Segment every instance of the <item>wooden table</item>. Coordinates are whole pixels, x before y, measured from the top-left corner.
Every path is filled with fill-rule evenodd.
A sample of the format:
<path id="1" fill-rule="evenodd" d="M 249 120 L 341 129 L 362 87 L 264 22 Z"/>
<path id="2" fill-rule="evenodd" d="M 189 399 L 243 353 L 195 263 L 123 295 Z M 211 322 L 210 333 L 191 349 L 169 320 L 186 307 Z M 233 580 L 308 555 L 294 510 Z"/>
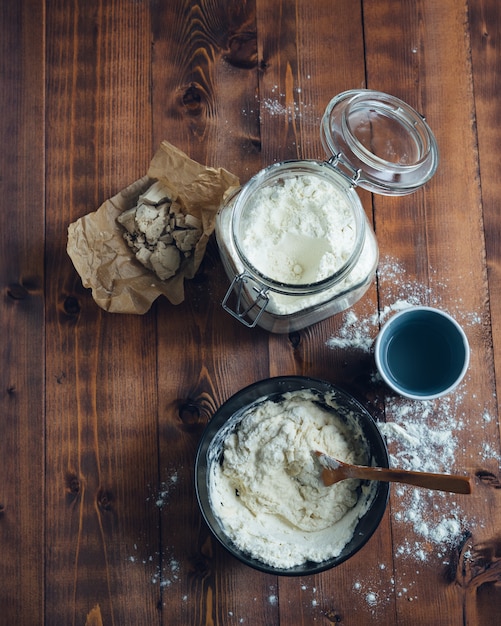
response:
<path id="1" fill-rule="evenodd" d="M 374 624 L 493 625 L 501 608 L 501 542 L 500 435 L 496 391 L 501 380 L 501 258 L 499 149 L 501 145 L 500 64 L 501 17 L 498 1 L 311 0 L 251 2 L 6 0 L 1 6 L 1 219 L 0 562 L 0 624 L 32 625 L 272 624 Z M 228 168 L 244 182 L 265 165 L 285 159 L 324 158 L 318 127 L 328 101 L 343 90 L 366 87 L 399 96 L 424 115 L 437 136 L 441 159 L 435 178 L 415 194 L 396 199 L 359 192 L 378 238 L 381 260 L 376 282 L 349 314 L 341 314 L 289 336 L 244 327 L 219 306 L 228 282 L 213 240 L 196 278 L 186 284 L 186 300 L 176 307 L 160 297 L 145 316 L 112 314 L 98 308 L 66 254 L 67 226 L 143 175 L 161 141 L 167 139 L 200 163 Z M 475 486 L 471 496 L 454 496 L 393 485 L 387 513 L 373 538 L 355 557 L 333 570 L 311 578 L 274 577 L 247 568 L 225 552 L 211 536 L 198 511 L 193 488 L 193 460 L 203 428 L 219 406 L 234 393 L 256 380 L 289 373 L 324 378 L 354 393 L 383 425 L 394 463 L 471 474 Z M 410 402 L 393 396 L 376 377 L 368 345 L 391 312 L 409 303 L 431 304 L 452 313 L 464 327 L 472 348 L 469 372 L 456 393 L 431 403 Z"/>

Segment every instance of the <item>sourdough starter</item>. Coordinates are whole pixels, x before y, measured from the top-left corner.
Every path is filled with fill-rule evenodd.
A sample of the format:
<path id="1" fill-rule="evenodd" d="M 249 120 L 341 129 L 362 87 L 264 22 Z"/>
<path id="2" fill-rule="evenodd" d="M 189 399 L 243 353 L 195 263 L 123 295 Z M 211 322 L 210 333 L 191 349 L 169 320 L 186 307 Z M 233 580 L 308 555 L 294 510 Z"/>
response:
<path id="1" fill-rule="evenodd" d="M 265 399 L 253 405 L 246 413 L 236 429 L 230 422 L 222 435 L 223 440 L 214 452 L 209 471 L 209 490 L 211 505 L 225 532 L 237 547 L 262 562 L 278 568 L 290 568 L 308 561 L 319 562 L 337 556 L 351 539 L 358 520 L 368 508 L 374 490 L 361 485 L 359 480 L 350 479 L 326 488 L 321 481 L 321 465 L 311 452 L 317 450 L 351 463 L 365 464 L 367 460 L 361 432 L 353 432 L 335 413 L 333 408 L 328 410 L 313 401 L 318 397 L 309 390 L 285 393 L 280 403 Z M 216 458 L 221 444 L 223 448 L 223 463 Z"/>

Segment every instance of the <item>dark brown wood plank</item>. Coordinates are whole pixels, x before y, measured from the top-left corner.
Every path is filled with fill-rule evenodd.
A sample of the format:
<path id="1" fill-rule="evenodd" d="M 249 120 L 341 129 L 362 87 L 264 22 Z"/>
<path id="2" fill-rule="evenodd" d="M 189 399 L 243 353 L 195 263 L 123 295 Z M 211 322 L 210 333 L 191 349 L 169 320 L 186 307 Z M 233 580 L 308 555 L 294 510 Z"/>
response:
<path id="1" fill-rule="evenodd" d="M 365 70 L 361 8 L 350 2 L 338 2 L 335 6 L 317 2 L 300 2 L 284 5 L 279 12 L 273 4 L 259 3 L 258 31 L 265 69 L 260 85 L 263 146 L 267 146 L 264 160 L 269 163 L 290 158 L 327 158 L 320 142 L 320 123 L 325 108 L 332 97 L 346 89 L 365 87 Z M 277 595 L 283 623 L 310 624 L 317 620 L 363 624 L 374 623 L 373 608 L 359 601 L 360 592 L 354 586 L 367 559 L 366 550 L 349 562 L 319 576 L 296 579 L 279 578 Z M 368 396 L 367 381 L 369 377 L 370 360 L 366 359 L 360 364 L 360 355 L 337 354 L 327 347 L 326 341 L 337 332 L 344 318 L 337 316 L 296 333 L 291 338 L 270 336 L 270 370 L 273 375 L 296 374 L 312 376 L 331 381 L 353 392 L 364 402 Z M 391 562 L 391 541 L 389 520 L 387 516 L 368 547 L 371 563 Z M 373 313 L 377 310 L 376 290 L 372 289 L 354 309 L 358 315 Z M 391 597 L 378 615 L 382 621 L 391 620 L 393 613 L 393 602 Z M 371 216 L 371 200 L 369 195 L 361 193 L 366 212 Z"/>
<path id="2" fill-rule="evenodd" d="M 47 216 L 47 438 L 47 475 L 46 624 L 83 624 L 91 614 L 106 624 L 156 623 L 161 592 L 158 574 L 159 512 L 156 502 L 160 488 L 158 467 L 155 332 L 155 312 L 141 317 L 104 314 L 84 289 L 66 253 L 68 223 L 92 211 L 121 188 L 144 175 L 152 155 L 150 96 L 150 15 L 147 5 L 122 3 L 116 5 L 79 2 L 70 11 L 65 3 L 51 3 L 48 9 L 47 83 L 48 87 L 47 146 L 48 173 L 47 202 L 51 209 Z"/>
<path id="3" fill-rule="evenodd" d="M 449 311 L 463 323 L 472 347 L 472 358 L 468 375 L 459 391 L 452 394 L 450 406 L 438 400 L 431 415 L 423 420 L 432 429 L 446 428 L 440 417 L 456 420 L 454 457 L 444 464 L 445 459 L 436 458 L 437 471 L 467 472 L 473 475 L 482 467 L 492 471 L 492 463 L 484 458 L 481 442 L 489 441 L 499 455 L 499 441 L 493 377 L 484 365 L 493 361 L 488 327 L 487 289 L 483 261 L 484 250 L 474 111 L 466 11 L 463 5 L 418 2 L 413 5 L 390 2 L 364 4 L 368 84 L 403 98 L 426 116 L 437 137 L 441 158 L 439 170 L 425 190 L 407 198 L 375 200 L 376 230 L 382 253 L 397 258 L 404 268 L 410 284 L 424 285 L 420 296 L 423 302 Z M 425 543 L 413 524 L 392 523 L 395 577 L 408 591 L 397 598 L 398 622 L 414 624 L 430 621 L 432 606 L 434 624 L 469 623 L 472 596 L 459 573 L 465 562 L 467 549 L 476 554 L 485 542 L 492 542 L 498 531 L 492 517 L 478 524 L 483 515 L 485 497 L 493 505 L 487 486 L 477 481 L 473 494 L 466 500 L 451 496 L 426 497 L 427 507 L 422 522 L 432 528 L 459 509 L 460 529 L 452 545 Z M 386 306 L 401 297 L 393 276 L 379 272 L 380 306 Z M 411 558 L 403 558 L 396 549 L 400 544 L 425 548 L 426 559 L 420 562 L 416 548 L 410 552 Z M 386 408 L 386 420 L 397 420 L 402 402 L 390 401 Z M 404 505 L 395 490 L 391 505 L 394 515 L 406 516 Z M 420 415 L 419 404 L 411 410 L 403 424 Z"/>
<path id="4" fill-rule="evenodd" d="M 43 4 L 35 2 L 4 2 L 0 10 L 1 87 L 0 92 L 0 138 L 2 149 L 0 159 L 0 240 L 0 278 L 2 293 L 0 312 L 2 328 L 0 343 L 0 419 L 2 435 L 0 442 L 0 576 L 3 582 L 0 592 L 3 623 L 43 623 L 44 601 L 44 565 L 42 560 L 44 533 L 43 513 L 44 499 L 44 261 L 43 233 L 44 217 L 44 125 L 45 93 L 44 86 L 45 18 Z"/>
<path id="5" fill-rule="evenodd" d="M 260 623 L 272 623 L 277 620 L 278 606 L 262 601 L 276 585 L 276 579 L 248 569 L 227 554 L 212 537 L 201 519 L 194 496 L 193 467 L 196 448 L 204 425 L 223 402 L 242 387 L 268 375 L 267 345 L 268 334 L 258 329 L 251 333 L 223 311 L 220 304 L 228 283 L 221 266 L 217 249 L 212 241 L 197 279 L 186 285 L 186 301 L 177 307 L 161 301 L 158 307 L 158 344 L 160 415 L 160 469 L 167 474 L 176 470 L 176 488 L 162 513 L 162 554 L 165 576 L 171 582 L 163 590 L 163 620 L 165 624 L 194 624 L 223 623 L 245 616 Z M 155 135 L 169 140 L 201 163 L 226 167 L 244 181 L 261 167 L 256 89 L 258 76 L 254 3 L 176 2 L 160 7 L 155 19 L 154 93 L 165 95 L 154 103 L 154 123 Z M 174 580 L 170 570 L 172 561 L 180 567 Z M 196 24 L 194 28 L 178 31 L 181 23 Z"/>
<path id="6" fill-rule="evenodd" d="M 475 97 L 475 116 L 478 142 L 481 190 L 486 252 L 490 318 L 492 334 L 495 380 L 497 390 L 500 384 L 499 365 L 501 353 L 501 303 L 500 244 L 501 240 L 498 197 L 501 192 L 501 184 L 499 180 L 499 154 L 501 115 L 499 104 L 500 44 L 501 26 L 501 16 L 498 4 L 492 0 L 487 0 L 477 3 L 469 3 L 469 16 L 473 77 L 473 86 Z M 465 584 L 468 591 L 467 616 L 471 624 L 491 624 L 496 621 L 501 600 L 499 581 L 501 576 L 496 565 L 500 542 L 499 533 L 493 529 L 485 543 L 478 546 L 474 562 L 465 574 Z M 492 440 L 498 442 L 482 470 L 484 479 L 488 485 L 486 500 L 495 510 L 499 511 L 499 475 L 501 465 L 499 452 L 500 424 L 498 417 L 496 433 L 490 433 Z M 484 367 L 492 367 L 490 359 Z M 499 417 L 499 401 L 496 409 Z"/>
<path id="7" fill-rule="evenodd" d="M 198 3 L 176 0 L 156 6 L 152 20 L 154 41 L 153 88 L 154 134 L 158 141 L 166 139 L 186 152 L 190 157 L 203 164 L 227 168 L 244 181 L 260 168 L 260 142 L 258 117 L 259 111 L 256 101 L 258 73 L 256 43 L 255 4 L 252 0 L 225 2 L 203 0 Z"/>
<path id="8" fill-rule="evenodd" d="M 4 2 L 0 11 L 1 89 L 0 98 L 1 279 L 0 400 L 0 483 L 1 623 L 18 624 L 314 624 L 463 624 L 479 626 L 496 623 L 499 603 L 500 431 L 496 393 L 500 360 L 498 171 L 499 115 L 498 95 L 500 14 L 496 0 L 474 2 L 309 0 L 291 2 L 176 0 L 169 2 L 44 2 Z M 424 189 L 406 198 L 383 198 L 360 192 L 368 216 L 374 223 L 382 257 L 376 283 L 350 311 L 288 336 L 244 327 L 220 308 L 228 283 L 213 239 L 196 279 L 187 282 L 185 303 L 175 307 L 162 298 L 143 316 L 124 316 L 102 312 L 82 285 L 66 253 L 67 225 L 144 174 L 161 140 L 168 139 L 201 163 L 228 168 L 244 182 L 262 167 L 287 158 L 325 158 L 318 133 L 321 116 L 332 95 L 363 86 L 394 93 L 425 114 L 437 137 L 441 155 L 439 171 Z M 420 430 L 421 441 L 406 451 L 437 470 L 467 472 L 475 477 L 473 494 L 467 498 L 421 492 L 420 506 L 408 490 L 392 486 L 390 504 L 380 527 L 363 551 L 333 571 L 299 579 L 263 575 L 240 564 L 213 540 L 198 511 L 193 486 L 193 461 L 204 426 L 227 397 L 258 379 L 281 374 L 303 374 L 330 380 L 358 396 L 380 420 Z M 448 309 L 463 325 L 473 348 L 470 369 L 458 391 L 430 405 L 395 398 L 376 377 L 370 344 L 391 306 L 407 299 Z M 397 437 L 388 443 L 395 463 L 412 462 Z"/>
<path id="9" fill-rule="evenodd" d="M 259 97 L 264 166 L 275 162 L 293 158 L 307 158 L 322 159 L 326 157 L 320 141 L 320 122 L 326 106 L 332 97 L 348 89 L 365 87 L 363 38 L 360 7 L 343 0 L 335 5 L 319 2 L 282 3 L 278 9 L 276 3 L 258 2 L 258 40 L 259 58 L 262 70 L 259 88 Z"/>

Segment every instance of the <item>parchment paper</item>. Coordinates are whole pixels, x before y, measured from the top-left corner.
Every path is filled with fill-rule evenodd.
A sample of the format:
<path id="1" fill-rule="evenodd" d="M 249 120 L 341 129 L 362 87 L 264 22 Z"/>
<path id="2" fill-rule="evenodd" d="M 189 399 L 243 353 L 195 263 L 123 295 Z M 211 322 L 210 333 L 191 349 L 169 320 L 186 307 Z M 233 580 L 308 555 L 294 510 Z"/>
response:
<path id="1" fill-rule="evenodd" d="M 67 251 L 85 287 L 91 289 L 94 301 L 107 312 L 143 314 L 149 310 L 154 300 L 162 293 L 172 304 L 178 304 L 184 300 L 184 279 L 193 278 L 203 258 L 208 240 L 214 230 L 216 214 L 225 197 L 240 185 L 238 178 L 223 168 L 210 168 L 193 161 L 183 152 L 165 140 L 153 158 L 146 176 L 136 181 L 113 197 L 105 201 L 98 210 L 79 219 L 68 227 Z M 139 263 L 123 238 L 124 229 L 115 220 L 120 213 L 136 205 L 139 196 L 156 180 L 163 180 L 176 192 L 184 214 L 192 214 L 202 220 L 203 233 L 192 255 L 183 261 L 176 275 L 165 281 L 160 280 L 155 274 Z"/>

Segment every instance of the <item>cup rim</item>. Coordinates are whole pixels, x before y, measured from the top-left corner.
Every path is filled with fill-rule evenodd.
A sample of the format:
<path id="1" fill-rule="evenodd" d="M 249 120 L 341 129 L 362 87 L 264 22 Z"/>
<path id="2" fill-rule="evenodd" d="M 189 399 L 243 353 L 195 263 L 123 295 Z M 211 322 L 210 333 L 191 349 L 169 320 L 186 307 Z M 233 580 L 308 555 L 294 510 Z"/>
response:
<path id="1" fill-rule="evenodd" d="M 464 377 L 469 366 L 471 349 L 467 337 L 463 329 L 454 317 L 445 311 L 435 307 L 420 305 L 413 305 L 396 313 L 383 324 L 376 338 L 374 346 L 374 356 L 378 373 L 387 385 L 398 394 L 409 399 L 425 401 L 435 399 L 446 395 L 456 389 Z M 457 331 L 462 341 L 464 349 L 464 361 L 460 371 L 453 382 L 445 388 L 432 394 L 420 393 L 414 393 L 399 386 L 385 373 L 381 357 L 381 345 L 385 336 L 391 328 L 395 321 L 402 317 L 420 311 L 427 311 L 435 314 L 447 320 Z"/>

